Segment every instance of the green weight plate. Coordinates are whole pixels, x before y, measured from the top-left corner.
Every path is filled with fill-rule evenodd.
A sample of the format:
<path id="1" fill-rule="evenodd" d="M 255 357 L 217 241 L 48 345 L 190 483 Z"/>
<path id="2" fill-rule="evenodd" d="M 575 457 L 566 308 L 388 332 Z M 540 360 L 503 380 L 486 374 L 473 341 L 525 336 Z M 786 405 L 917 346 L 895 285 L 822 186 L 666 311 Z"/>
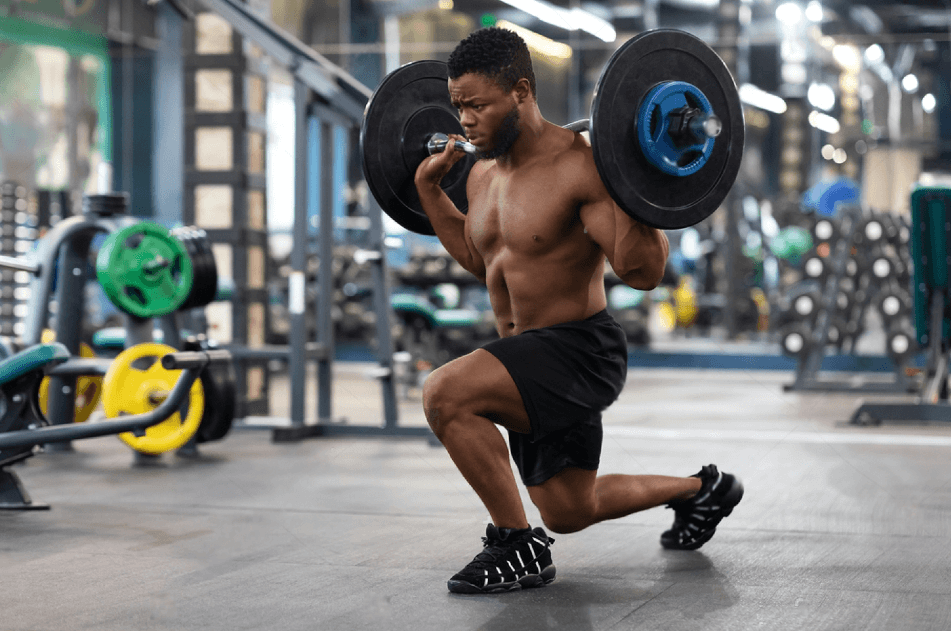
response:
<path id="1" fill-rule="evenodd" d="M 126 312 L 143 319 L 165 315 L 179 309 L 191 293 L 193 282 L 193 267 L 184 245 L 165 228 L 152 222 L 142 222 L 122 229 L 108 237 L 98 253 L 96 264 L 97 276 L 105 292 L 116 306 Z"/>

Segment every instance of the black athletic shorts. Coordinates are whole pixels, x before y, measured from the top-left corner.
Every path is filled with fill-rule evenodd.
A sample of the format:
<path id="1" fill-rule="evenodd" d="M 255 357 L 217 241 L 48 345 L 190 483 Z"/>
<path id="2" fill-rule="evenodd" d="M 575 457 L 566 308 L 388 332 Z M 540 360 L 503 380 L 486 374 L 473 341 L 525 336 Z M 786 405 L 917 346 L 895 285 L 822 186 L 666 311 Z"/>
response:
<path id="1" fill-rule="evenodd" d="M 511 453 L 526 486 L 539 485 L 568 466 L 595 471 L 599 465 L 603 433 L 601 422 L 601 412 L 617 399 L 625 383 L 628 357 L 626 336 L 622 328 L 607 311 L 602 311 L 582 321 L 569 322 L 533 330 L 488 343 L 484 347 L 504 364 L 518 388 L 531 423 L 532 434 L 509 433 Z"/>

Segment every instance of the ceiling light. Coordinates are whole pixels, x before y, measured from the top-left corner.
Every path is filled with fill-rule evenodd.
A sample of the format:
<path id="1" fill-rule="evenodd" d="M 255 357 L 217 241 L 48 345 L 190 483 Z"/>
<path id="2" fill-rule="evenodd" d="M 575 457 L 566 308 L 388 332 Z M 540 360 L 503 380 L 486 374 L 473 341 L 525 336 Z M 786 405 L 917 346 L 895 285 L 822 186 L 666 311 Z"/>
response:
<path id="1" fill-rule="evenodd" d="M 913 74 L 909 74 L 902 78 L 901 84 L 906 93 L 912 94 L 917 93 L 919 86 L 919 82 L 917 76 Z"/>
<path id="2" fill-rule="evenodd" d="M 817 108 L 828 111 L 832 110 L 835 105 L 836 99 L 833 89 L 828 84 L 812 83 L 809 87 L 807 93 L 807 98 L 810 104 Z"/>
<path id="3" fill-rule="evenodd" d="M 923 112 L 930 114 L 934 112 L 936 108 L 936 98 L 934 94 L 928 93 L 923 96 L 921 101 Z"/>
<path id="4" fill-rule="evenodd" d="M 777 20 L 784 25 L 791 25 L 799 23 L 802 18 L 802 10 L 800 6 L 792 2 L 787 2 L 778 6 L 775 13 Z"/>
<path id="5" fill-rule="evenodd" d="M 885 57 L 884 52 L 881 46 L 877 44 L 873 44 L 865 50 L 864 55 L 866 61 L 872 64 L 877 64 L 883 62 Z"/>
<path id="6" fill-rule="evenodd" d="M 805 11 L 805 16 L 809 21 L 817 23 L 822 21 L 823 17 L 823 9 L 821 4 L 816 0 L 811 0 L 807 5 Z"/>
<path id="7" fill-rule="evenodd" d="M 603 19 L 585 10 L 576 7 L 569 10 L 569 16 L 570 22 L 574 27 L 589 33 L 602 40 L 609 43 L 616 40 L 616 31 L 610 23 Z"/>
<path id="8" fill-rule="evenodd" d="M 570 46 L 566 44 L 552 40 L 542 35 L 504 20 L 499 20 L 496 24 L 496 26 L 515 32 L 524 40 L 529 47 L 540 53 L 559 59 L 569 59 L 572 55 L 572 50 Z"/>
<path id="9" fill-rule="evenodd" d="M 814 127 L 827 133 L 834 134 L 840 132 L 840 124 L 835 118 L 814 110 L 808 115 L 808 122 Z"/>
<path id="10" fill-rule="evenodd" d="M 542 21 L 571 31 L 580 29 L 593 35 L 606 42 L 612 42 L 616 40 L 616 31 L 609 22 L 591 13 L 576 7 L 570 10 L 556 6 L 542 0 L 501 0 L 507 4 L 537 18 Z"/>
<path id="11" fill-rule="evenodd" d="M 782 114 L 786 112 L 787 106 L 785 100 L 778 96 L 767 92 L 751 84 L 744 84 L 739 87 L 739 95 L 742 102 L 748 105 L 778 114 Z"/>
<path id="12" fill-rule="evenodd" d="M 832 52 L 832 56 L 842 69 L 847 71 L 858 72 L 861 68 L 861 56 L 857 47 L 849 44 L 838 44 L 833 47 Z"/>

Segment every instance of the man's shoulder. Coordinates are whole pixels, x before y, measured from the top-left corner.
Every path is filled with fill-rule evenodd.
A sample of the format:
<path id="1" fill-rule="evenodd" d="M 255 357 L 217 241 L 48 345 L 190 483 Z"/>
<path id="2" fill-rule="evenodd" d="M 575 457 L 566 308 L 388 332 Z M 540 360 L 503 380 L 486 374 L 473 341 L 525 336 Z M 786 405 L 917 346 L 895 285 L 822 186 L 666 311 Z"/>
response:
<path id="1" fill-rule="evenodd" d="M 583 178 L 589 177 L 592 173 L 597 174 L 596 168 L 590 144 L 585 136 L 580 133 L 565 129 L 566 135 L 562 136 L 564 140 L 558 145 L 558 150 L 552 154 L 555 161 L 556 171 L 567 176 L 579 176 Z"/>

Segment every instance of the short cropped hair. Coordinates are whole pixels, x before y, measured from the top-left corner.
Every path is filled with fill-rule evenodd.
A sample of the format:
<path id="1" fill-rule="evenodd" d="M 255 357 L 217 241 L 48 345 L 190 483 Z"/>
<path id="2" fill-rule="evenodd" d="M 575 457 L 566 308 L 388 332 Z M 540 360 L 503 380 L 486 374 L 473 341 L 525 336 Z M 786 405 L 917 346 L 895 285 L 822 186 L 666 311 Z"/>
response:
<path id="1" fill-rule="evenodd" d="M 482 75 L 494 81 L 506 91 L 510 91 L 520 79 L 525 78 L 529 81 L 532 95 L 536 96 L 536 82 L 531 58 L 527 45 L 519 35 L 509 30 L 494 27 L 477 30 L 461 41 L 450 55 L 448 61 L 449 78 L 456 79 L 466 73 L 474 73 Z"/>

